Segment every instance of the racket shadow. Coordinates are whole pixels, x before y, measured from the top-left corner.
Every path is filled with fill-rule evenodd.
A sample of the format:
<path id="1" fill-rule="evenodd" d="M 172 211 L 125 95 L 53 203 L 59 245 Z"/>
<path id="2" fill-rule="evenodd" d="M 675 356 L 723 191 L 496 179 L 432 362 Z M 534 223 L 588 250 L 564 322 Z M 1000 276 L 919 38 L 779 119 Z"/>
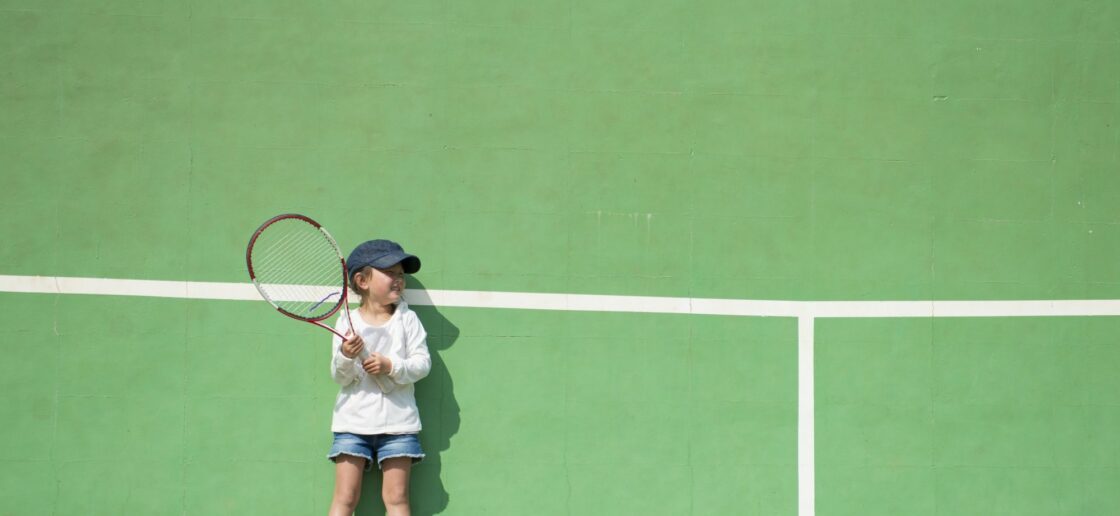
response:
<path id="1" fill-rule="evenodd" d="M 432 360 L 432 367 L 428 376 L 416 384 L 416 397 L 423 425 L 420 439 L 426 456 L 423 462 L 413 468 L 410 481 L 410 498 L 412 515 L 427 516 L 444 512 L 448 506 L 449 495 L 443 483 L 441 474 L 442 466 L 441 455 L 450 448 L 452 438 L 460 429 L 460 409 L 454 394 L 454 387 L 451 373 L 442 358 L 441 352 L 451 347 L 459 337 L 459 329 L 434 306 L 409 305 L 416 312 L 428 333 L 427 343 Z M 384 515 L 385 511 L 381 502 L 381 484 L 379 474 L 364 483 L 360 504 L 356 513 L 360 516 Z M 425 290 L 423 283 L 410 275 L 407 286 L 409 290 Z"/>

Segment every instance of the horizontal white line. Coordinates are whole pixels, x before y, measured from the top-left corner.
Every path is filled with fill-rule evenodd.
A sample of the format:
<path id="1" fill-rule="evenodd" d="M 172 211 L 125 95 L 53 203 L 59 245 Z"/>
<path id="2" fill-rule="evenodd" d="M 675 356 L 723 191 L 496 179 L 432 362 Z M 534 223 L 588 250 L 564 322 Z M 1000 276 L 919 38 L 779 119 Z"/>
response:
<path id="1" fill-rule="evenodd" d="M 0 291 L 7 292 L 102 295 L 228 300 L 256 300 L 261 299 L 252 283 L 230 283 L 97 278 L 27 276 L 12 276 L 0 275 Z"/>
<path id="2" fill-rule="evenodd" d="M 1065 316 L 1120 316 L 1120 300 L 936 301 L 793 301 L 634 296 L 409 289 L 404 295 L 411 304 L 453 307 L 548 310 L 774 317 L 847 318 L 939 317 L 1042 317 Z M 259 295 L 251 283 L 239 283 L 0 275 L 0 292 L 161 297 L 168 298 L 226 300 L 260 300 Z"/>

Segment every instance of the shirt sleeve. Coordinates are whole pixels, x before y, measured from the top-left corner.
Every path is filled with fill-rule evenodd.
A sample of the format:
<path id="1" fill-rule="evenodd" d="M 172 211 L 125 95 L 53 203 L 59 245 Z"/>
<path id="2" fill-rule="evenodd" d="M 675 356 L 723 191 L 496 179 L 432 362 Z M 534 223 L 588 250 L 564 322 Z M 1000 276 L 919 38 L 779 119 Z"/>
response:
<path id="1" fill-rule="evenodd" d="M 426 342 L 427 334 L 417 315 L 409 309 L 403 321 L 405 340 L 404 350 L 407 355 L 395 357 L 389 377 L 393 382 L 402 385 L 412 384 L 424 378 L 429 374 L 431 367 L 431 357 Z"/>

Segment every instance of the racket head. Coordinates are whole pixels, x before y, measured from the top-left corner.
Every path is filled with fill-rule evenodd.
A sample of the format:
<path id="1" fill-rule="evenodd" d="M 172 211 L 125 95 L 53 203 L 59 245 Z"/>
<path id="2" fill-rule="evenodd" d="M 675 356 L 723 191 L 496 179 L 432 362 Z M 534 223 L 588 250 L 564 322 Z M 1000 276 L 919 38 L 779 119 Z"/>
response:
<path id="1" fill-rule="evenodd" d="M 275 216 L 264 222 L 253 234 L 247 246 L 246 261 L 250 278 L 263 298 L 284 315 L 309 322 L 319 322 L 331 316 L 348 302 L 345 261 L 335 240 L 318 222 L 304 215 L 288 213 Z"/>

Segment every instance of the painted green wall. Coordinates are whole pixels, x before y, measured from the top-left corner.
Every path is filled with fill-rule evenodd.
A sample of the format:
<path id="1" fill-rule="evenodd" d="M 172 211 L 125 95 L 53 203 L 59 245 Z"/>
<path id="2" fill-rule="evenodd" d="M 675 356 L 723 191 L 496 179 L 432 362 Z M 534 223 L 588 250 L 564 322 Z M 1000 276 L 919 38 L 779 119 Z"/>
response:
<path id="1" fill-rule="evenodd" d="M 246 282 L 242 252 L 250 231 L 275 212 L 302 211 L 324 221 L 344 248 L 375 236 L 393 237 L 425 260 L 413 288 L 794 300 L 1087 299 L 1120 298 L 1120 3 L 1111 0 L 963 2 L 826 1 L 256 2 L 86 2 L 0 0 L 0 274 Z M 794 514 L 797 506 L 797 325 L 794 319 L 548 312 L 420 307 L 436 358 L 432 376 L 418 386 L 430 462 L 416 469 L 413 498 L 417 514 Z M 303 514 L 325 512 L 333 480 L 325 455 L 334 388 L 327 374 L 326 335 L 276 318 L 260 303 L 1 293 L 0 514 Z M 1120 451 L 1115 319 L 877 320 L 817 321 L 817 514 L 824 515 L 959 514 L 1104 514 L 1120 512 Z M 377 514 L 377 484 L 370 484 L 362 514 Z"/>

